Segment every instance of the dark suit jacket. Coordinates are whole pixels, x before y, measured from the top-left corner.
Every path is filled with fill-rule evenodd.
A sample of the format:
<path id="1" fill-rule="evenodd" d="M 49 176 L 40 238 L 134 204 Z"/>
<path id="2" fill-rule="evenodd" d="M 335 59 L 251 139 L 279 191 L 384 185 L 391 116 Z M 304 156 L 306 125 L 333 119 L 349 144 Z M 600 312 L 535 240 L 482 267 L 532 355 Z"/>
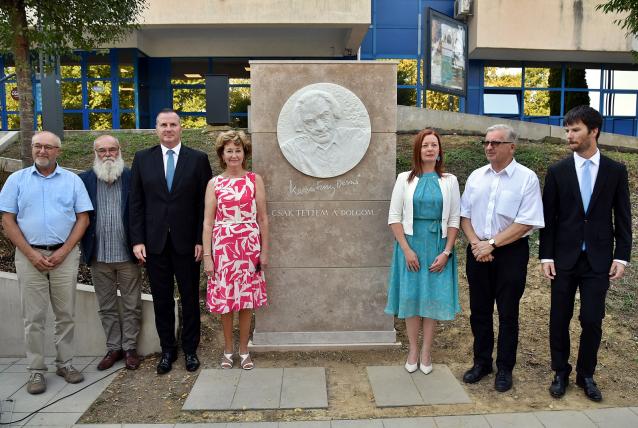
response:
<path id="1" fill-rule="evenodd" d="M 93 170 L 91 169 L 79 174 L 79 176 L 83 182 L 86 188 L 94 208 L 89 214 L 90 223 L 81 241 L 82 254 L 83 260 L 86 264 L 90 264 L 95 255 L 96 233 L 97 194 L 97 177 Z M 127 246 L 129 250 L 131 260 L 135 260 L 130 243 L 129 236 L 129 229 L 128 214 L 129 208 L 128 203 L 130 184 L 131 173 L 129 169 L 125 167 L 121 176 L 122 184 L 122 215 L 123 223 L 127 239 Z"/>
<path id="2" fill-rule="evenodd" d="M 133 245 L 143 243 L 146 247 L 147 253 L 160 254 L 164 248 L 170 231 L 171 240 L 177 253 L 184 255 L 193 254 L 195 245 L 202 243 L 202 231 L 206 185 L 212 176 L 212 172 L 207 154 L 187 147 L 182 144 L 176 166 L 171 193 L 168 190 L 164 170 L 162 152 L 160 145 L 137 152 L 132 165 L 132 171 L 130 201 L 130 237 Z"/>
<path id="3" fill-rule="evenodd" d="M 546 177 L 543 196 L 545 228 L 540 230 L 540 244 L 539 255 L 541 259 L 553 259 L 557 268 L 564 270 L 570 269 L 575 265 L 580 254 L 583 240 L 586 244 L 588 260 L 594 272 L 602 273 L 608 271 L 614 258 L 630 262 L 632 232 L 627 170 L 624 165 L 601 155 L 599 168 L 588 210 L 585 214 L 579 187 L 573 155 L 550 166 Z"/>

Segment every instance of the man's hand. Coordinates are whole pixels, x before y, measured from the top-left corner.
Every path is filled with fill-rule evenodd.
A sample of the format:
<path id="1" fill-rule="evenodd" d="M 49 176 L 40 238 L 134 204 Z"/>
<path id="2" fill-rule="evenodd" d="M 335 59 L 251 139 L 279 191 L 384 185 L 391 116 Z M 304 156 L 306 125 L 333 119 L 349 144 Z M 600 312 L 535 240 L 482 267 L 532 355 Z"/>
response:
<path id="1" fill-rule="evenodd" d="M 146 259 L 146 253 L 145 244 L 137 244 L 133 246 L 133 253 L 140 263 L 145 263 Z"/>
<path id="2" fill-rule="evenodd" d="M 38 270 L 42 272 L 52 270 L 55 266 L 50 260 L 37 250 L 33 250 L 27 257 L 33 266 Z"/>
<path id="3" fill-rule="evenodd" d="M 617 261 L 613 261 L 612 265 L 611 266 L 609 274 L 609 278 L 610 280 L 614 280 L 622 278 L 624 275 L 625 269 L 625 265 Z"/>
<path id="4" fill-rule="evenodd" d="M 471 244 L 472 252 L 477 261 L 480 261 L 479 258 L 483 258 L 486 256 L 491 255 L 493 248 L 487 241 L 479 241 Z"/>
<path id="5" fill-rule="evenodd" d="M 194 257 L 196 262 L 200 262 L 202 260 L 203 252 L 203 245 L 199 244 L 196 244 L 195 246 L 194 253 Z"/>
<path id="6" fill-rule="evenodd" d="M 541 264 L 541 269 L 543 274 L 545 278 L 552 280 L 555 279 L 556 273 L 555 266 L 554 262 L 545 262 Z"/>
<path id="7" fill-rule="evenodd" d="M 47 257 L 47 260 L 55 267 L 59 265 L 64 261 L 67 256 L 69 252 L 67 252 L 64 247 L 62 247 L 54 251 L 51 255 Z"/>

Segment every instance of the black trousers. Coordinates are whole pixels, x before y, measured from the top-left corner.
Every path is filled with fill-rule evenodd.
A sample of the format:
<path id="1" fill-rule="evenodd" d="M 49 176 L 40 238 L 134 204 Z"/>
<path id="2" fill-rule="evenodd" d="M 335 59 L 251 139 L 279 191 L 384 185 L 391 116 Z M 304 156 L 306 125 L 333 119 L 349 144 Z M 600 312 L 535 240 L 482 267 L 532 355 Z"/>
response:
<path id="1" fill-rule="evenodd" d="M 177 341 L 175 335 L 174 297 L 174 282 L 176 278 L 182 308 L 182 317 L 183 325 L 181 335 L 182 348 L 185 353 L 195 353 L 200 342 L 200 327 L 199 285 L 200 263 L 194 260 L 194 244 L 192 253 L 186 255 L 178 254 L 173 245 L 169 234 L 165 247 L 160 254 L 147 254 L 146 265 L 149 277 L 155 313 L 155 322 L 160 341 L 162 351 L 174 353 L 177 351 Z"/>
<path id="2" fill-rule="evenodd" d="M 469 285 L 471 314 L 470 321 L 474 339 L 474 363 L 488 367 L 492 367 L 492 354 L 494 345 L 493 314 L 495 301 L 498 310 L 499 328 L 496 365 L 500 369 L 511 371 L 515 366 L 518 341 L 518 334 L 519 302 L 524 292 L 529 254 L 528 238 L 522 238 L 515 242 L 495 249 L 492 253 L 495 259 L 491 262 L 478 263 L 475 259 L 468 245 L 466 271 Z"/>
<path id="3" fill-rule="evenodd" d="M 572 269 L 566 270 L 557 269 L 555 278 L 552 282 L 551 293 L 550 328 L 550 345 L 552 364 L 552 369 L 558 373 L 565 374 L 571 372 L 571 366 L 568 361 L 570 354 L 570 342 L 569 327 L 573 314 L 575 293 L 579 288 L 581 305 L 579 318 L 582 331 L 580 337 L 580 342 L 576 370 L 578 374 L 584 377 L 592 377 L 597 363 L 597 355 L 602 335 L 602 321 L 605 315 L 605 301 L 609 283 L 608 272 L 597 273 L 592 271 L 585 252 L 582 252 L 576 264 Z"/>

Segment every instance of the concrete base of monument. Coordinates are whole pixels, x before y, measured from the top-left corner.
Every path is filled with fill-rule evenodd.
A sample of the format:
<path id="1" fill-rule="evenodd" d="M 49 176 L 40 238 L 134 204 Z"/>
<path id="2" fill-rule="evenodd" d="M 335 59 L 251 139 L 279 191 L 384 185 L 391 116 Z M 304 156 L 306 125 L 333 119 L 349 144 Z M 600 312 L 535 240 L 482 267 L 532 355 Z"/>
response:
<path id="1" fill-rule="evenodd" d="M 396 342 L 396 331 L 349 331 L 327 332 L 260 332 L 256 330 L 253 334 L 253 340 L 249 342 L 249 349 L 253 352 L 292 351 L 329 351 L 386 349 L 400 347 L 402 342 Z"/>

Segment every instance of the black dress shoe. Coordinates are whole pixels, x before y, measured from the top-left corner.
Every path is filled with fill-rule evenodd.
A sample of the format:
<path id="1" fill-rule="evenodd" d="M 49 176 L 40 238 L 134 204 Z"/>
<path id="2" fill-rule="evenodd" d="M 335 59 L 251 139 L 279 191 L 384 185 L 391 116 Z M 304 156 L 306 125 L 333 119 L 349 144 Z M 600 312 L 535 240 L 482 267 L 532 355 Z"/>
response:
<path id="1" fill-rule="evenodd" d="M 501 392 L 505 392 L 511 389 L 513 384 L 512 377 L 512 372 L 508 370 L 503 369 L 499 369 L 496 374 L 495 379 L 494 387 L 496 391 Z"/>
<path id="2" fill-rule="evenodd" d="M 465 372 L 462 380 L 466 383 L 475 383 L 479 381 L 484 377 L 489 374 L 493 372 L 491 365 L 489 367 L 483 366 L 479 364 L 475 364 L 472 368 Z"/>
<path id="3" fill-rule="evenodd" d="M 185 354 L 185 367 L 187 371 L 192 372 L 197 370 L 200 366 L 200 362 L 196 354 L 194 353 L 192 354 Z"/>
<path id="4" fill-rule="evenodd" d="M 550 395 L 555 398 L 560 398 L 565 394 L 569 381 L 569 374 L 565 375 L 566 374 L 560 374 L 556 373 L 554 379 L 549 388 Z"/>
<path id="5" fill-rule="evenodd" d="M 177 357 L 176 353 L 168 352 L 163 352 L 160 361 L 157 366 L 157 374 L 166 374 L 172 370 L 172 362 L 176 361 Z"/>
<path id="6" fill-rule="evenodd" d="M 584 377 L 576 376 L 576 384 L 584 390 L 585 394 L 589 399 L 593 401 L 598 402 L 602 401 L 602 394 L 593 379 L 593 377 Z"/>

